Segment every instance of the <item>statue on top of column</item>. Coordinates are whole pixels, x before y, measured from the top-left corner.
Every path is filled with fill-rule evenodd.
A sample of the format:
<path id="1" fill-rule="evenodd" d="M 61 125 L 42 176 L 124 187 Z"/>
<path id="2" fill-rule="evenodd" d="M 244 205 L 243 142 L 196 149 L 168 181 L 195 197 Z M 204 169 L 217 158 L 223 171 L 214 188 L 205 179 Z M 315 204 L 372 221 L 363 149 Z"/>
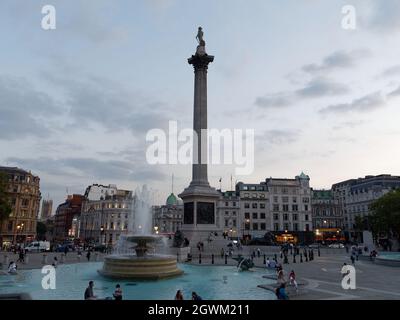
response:
<path id="1" fill-rule="evenodd" d="M 199 26 L 198 31 L 196 38 L 198 41 L 199 45 L 197 47 L 196 53 L 199 55 L 204 55 L 206 54 L 205 49 L 205 42 L 203 38 L 204 34 L 202 30 L 202 27 L 200 27 Z"/>

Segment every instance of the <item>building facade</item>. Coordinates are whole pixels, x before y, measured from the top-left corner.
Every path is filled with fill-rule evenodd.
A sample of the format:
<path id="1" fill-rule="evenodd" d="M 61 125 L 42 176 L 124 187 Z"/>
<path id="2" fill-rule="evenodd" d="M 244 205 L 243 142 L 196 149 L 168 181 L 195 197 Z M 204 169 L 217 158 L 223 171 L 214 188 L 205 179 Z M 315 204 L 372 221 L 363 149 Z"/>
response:
<path id="1" fill-rule="evenodd" d="M 153 206 L 153 229 L 154 233 L 159 234 L 172 235 L 178 230 L 180 230 L 183 222 L 183 204 L 172 192 L 168 197 L 165 205 L 157 206 Z"/>
<path id="2" fill-rule="evenodd" d="M 8 220 L 3 221 L 0 228 L 0 241 L 2 246 L 6 246 L 17 243 L 25 243 L 34 240 L 36 237 L 36 227 L 39 211 L 41 197 L 40 188 L 40 178 L 27 171 L 14 167 L 0 167 L 0 172 L 4 173 L 8 178 L 7 193 L 11 202 L 12 210 Z"/>
<path id="3" fill-rule="evenodd" d="M 52 211 L 53 201 L 51 200 L 43 200 L 42 203 L 40 218 L 41 220 L 45 220 L 52 216 Z"/>
<path id="4" fill-rule="evenodd" d="M 243 232 L 242 220 L 240 216 L 240 197 L 236 191 L 227 191 L 223 192 L 219 190 L 220 194 L 221 194 L 217 204 L 217 225 L 219 229 L 221 229 L 224 234 L 230 238 L 239 238 L 242 236 Z"/>
<path id="5" fill-rule="evenodd" d="M 80 217 L 84 195 L 74 194 L 68 196 L 65 202 L 59 205 L 56 211 L 54 222 L 54 239 L 61 242 L 68 239 L 73 239 L 78 237 L 77 233 L 76 224 L 79 217 Z"/>
<path id="6" fill-rule="evenodd" d="M 128 229 L 133 230 L 134 220 L 134 204 L 136 200 L 131 191 L 117 189 L 115 185 L 106 186 L 92 185 L 87 188 L 85 194 L 85 198 L 82 205 L 82 212 L 79 221 L 79 237 L 82 241 L 113 245 L 118 241 L 121 235 L 127 233 Z"/>
<path id="7" fill-rule="evenodd" d="M 315 239 L 322 242 L 329 241 L 335 242 L 336 241 L 343 241 L 346 239 L 343 237 L 344 221 L 343 212 L 338 200 L 334 198 L 331 190 L 312 190 L 312 221 L 315 234 Z"/>
<path id="8" fill-rule="evenodd" d="M 373 202 L 392 190 L 400 188 L 400 176 L 394 176 L 385 174 L 375 176 L 371 175 L 356 179 L 352 179 L 337 183 L 332 186 L 333 196 L 339 203 L 344 214 L 344 222 L 346 237 L 351 240 L 362 240 L 356 229 L 356 217 L 366 217 L 371 214 L 370 206 Z"/>

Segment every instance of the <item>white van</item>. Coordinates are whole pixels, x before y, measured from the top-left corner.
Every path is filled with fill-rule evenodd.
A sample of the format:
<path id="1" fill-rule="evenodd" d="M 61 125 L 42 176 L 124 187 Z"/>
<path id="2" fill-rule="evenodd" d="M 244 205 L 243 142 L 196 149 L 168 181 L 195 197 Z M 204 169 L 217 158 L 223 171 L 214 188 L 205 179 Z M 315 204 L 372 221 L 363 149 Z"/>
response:
<path id="1" fill-rule="evenodd" d="M 25 247 L 25 250 L 29 252 L 35 252 L 50 251 L 50 242 L 48 241 L 35 241 L 33 242 L 32 242 Z"/>

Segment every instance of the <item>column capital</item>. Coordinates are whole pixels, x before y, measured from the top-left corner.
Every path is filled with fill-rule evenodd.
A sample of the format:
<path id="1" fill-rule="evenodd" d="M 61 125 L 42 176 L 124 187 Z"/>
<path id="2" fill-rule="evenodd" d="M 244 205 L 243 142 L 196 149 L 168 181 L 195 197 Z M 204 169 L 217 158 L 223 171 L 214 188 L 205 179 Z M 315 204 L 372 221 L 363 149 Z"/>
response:
<path id="1" fill-rule="evenodd" d="M 206 69 L 208 68 L 208 64 L 214 61 L 214 56 L 213 56 L 206 54 L 201 55 L 197 54 L 194 55 L 193 55 L 188 59 L 188 63 L 192 65 L 193 65 L 194 69 L 196 70 L 201 69 Z"/>

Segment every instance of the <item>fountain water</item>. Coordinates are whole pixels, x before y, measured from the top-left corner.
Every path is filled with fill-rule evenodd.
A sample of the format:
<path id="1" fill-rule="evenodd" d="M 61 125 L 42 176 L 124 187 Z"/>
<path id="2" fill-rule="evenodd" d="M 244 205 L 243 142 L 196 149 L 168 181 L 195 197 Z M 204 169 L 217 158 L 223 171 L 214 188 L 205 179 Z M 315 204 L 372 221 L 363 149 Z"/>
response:
<path id="1" fill-rule="evenodd" d="M 151 234 L 151 221 L 152 217 L 151 206 L 151 193 L 144 185 L 142 189 L 137 189 L 133 201 L 132 210 L 130 222 L 128 226 L 128 234 L 121 237 L 113 254 L 105 257 L 103 268 L 97 272 L 107 277 L 126 279 L 158 279 L 171 277 L 180 275 L 184 272 L 177 268 L 177 264 L 176 257 L 168 255 L 156 254 L 150 254 L 149 251 L 154 248 L 157 243 L 162 242 L 162 237 Z M 136 246 L 132 247 L 132 243 L 136 243 Z M 135 254 L 132 251 L 134 248 Z"/>

